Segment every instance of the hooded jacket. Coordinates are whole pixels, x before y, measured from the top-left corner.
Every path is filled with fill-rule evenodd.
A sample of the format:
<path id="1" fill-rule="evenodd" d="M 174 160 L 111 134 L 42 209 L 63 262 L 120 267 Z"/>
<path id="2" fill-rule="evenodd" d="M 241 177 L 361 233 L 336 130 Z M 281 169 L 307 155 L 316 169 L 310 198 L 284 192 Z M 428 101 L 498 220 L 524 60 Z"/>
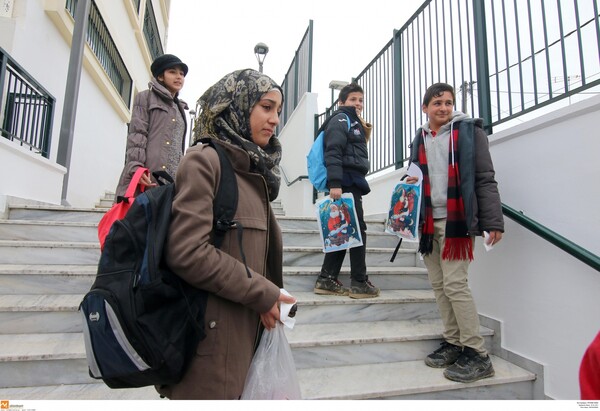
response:
<path id="1" fill-rule="evenodd" d="M 471 235 L 481 235 L 483 231 L 497 231 L 504 232 L 504 223 L 500 199 L 487 136 L 482 127 L 483 121 L 479 119 L 473 119 L 461 113 L 454 113 L 451 121 L 442 127 L 435 138 L 446 136 L 445 140 L 439 140 L 440 146 L 445 146 L 445 163 L 435 165 L 430 160 L 430 152 L 427 153 L 428 159 L 428 166 L 431 176 L 431 165 L 436 170 L 446 169 L 445 177 L 439 172 L 431 179 L 432 205 L 434 201 L 434 191 L 438 208 L 447 198 L 448 143 L 451 130 L 458 128 L 458 159 L 460 178 L 460 188 L 464 203 L 466 223 Z M 418 129 L 411 145 L 411 153 L 410 162 L 420 166 L 418 159 L 419 145 L 424 143 L 425 138 L 430 135 L 429 124 L 425 123 L 422 127 Z M 421 218 L 425 215 L 425 203 L 421 201 Z M 443 218 L 447 217 L 438 215 L 434 218 Z"/>
<path id="2" fill-rule="evenodd" d="M 141 92 L 135 97 L 127 140 L 125 165 L 120 177 L 116 192 L 115 200 L 118 196 L 123 196 L 137 167 L 147 167 L 151 172 L 165 170 L 176 124 L 176 116 L 183 116 L 185 126 L 181 149 L 182 156 L 185 149 L 185 137 L 187 133 L 187 123 L 185 119 L 185 112 L 188 108 L 188 104 L 181 100 L 175 99 L 166 88 L 153 78 L 149 85 L 149 89 Z"/>
<path id="3" fill-rule="evenodd" d="M 324 140 L 324 156 L 327 169 L 327 182 L 328 188 L 340 188 L 355 185 L 360 188 L 363 194 L 367 194 L 370 189 L 365 177 L 369 170 L 369 162 L 365 131 L 354 107 L 341 106 L 323 125 L 325 131 Z M 350 119 L 350 128 L 348 131 L 348 124 L 346 114 Z"/>

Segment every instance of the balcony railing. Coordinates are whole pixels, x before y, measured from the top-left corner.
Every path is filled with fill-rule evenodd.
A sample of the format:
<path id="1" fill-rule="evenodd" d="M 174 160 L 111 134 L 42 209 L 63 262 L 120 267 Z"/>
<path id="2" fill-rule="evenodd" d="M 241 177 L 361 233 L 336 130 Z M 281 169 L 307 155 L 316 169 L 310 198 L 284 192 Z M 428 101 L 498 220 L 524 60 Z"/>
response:
<path id="1" fill-rule="evenodd" d="M 86 41 L 92 50 L 114 86 L 122 98 L 125 104 L 129 107 L 131 101 L 132 87 L 132 80 L 127 70 L 124 62 L 94 1 L 92 0 L 90 10 Z M 74 17 L 78 0 L 66 0 L 66 10 Z"/>
<path id="2" fill-rule="evenodd" d="M 0 48 L 0 111 L 1 125 L 0 132 L 3 137 L 47 158 L 49 157 L 55 98 L 8 55 L 4 50 Z"/>
<path id="3" fill-rule="evenodd" d="M 144 18 L 144 23 L 143 30 L 147 45 L 148 45 L 151 56 L 153 60 L 160 56 L 164 53 L 156 20 L 156 18 L 152 4 L 153 3 L 149 0 L 146 3 Z"/>

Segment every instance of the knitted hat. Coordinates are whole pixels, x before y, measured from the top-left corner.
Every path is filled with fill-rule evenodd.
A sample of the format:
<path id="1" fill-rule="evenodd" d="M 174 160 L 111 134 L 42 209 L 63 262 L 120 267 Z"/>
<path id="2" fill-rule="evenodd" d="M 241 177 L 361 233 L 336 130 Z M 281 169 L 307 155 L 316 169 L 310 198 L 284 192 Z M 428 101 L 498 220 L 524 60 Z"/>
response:
<path id="1" fill-rule="evenodd" d="M 188 71 L 188 66 L 182 62 L 179 58 L 171 54 L 165 54 L 156 58 L 152 64 L 150 68 L 153 76 L 156 77 L 164 73 L 165 70 L 178 66 L 180 66 L 186 76 Z"/>

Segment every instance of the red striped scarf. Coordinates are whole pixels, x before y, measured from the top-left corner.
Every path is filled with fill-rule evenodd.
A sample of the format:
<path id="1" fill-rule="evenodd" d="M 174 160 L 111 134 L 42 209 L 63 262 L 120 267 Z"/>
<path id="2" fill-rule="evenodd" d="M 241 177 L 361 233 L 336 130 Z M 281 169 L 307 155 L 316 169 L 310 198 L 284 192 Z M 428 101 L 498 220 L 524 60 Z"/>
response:
<path id="1" fill-rule="evenodd" d="M 468 233 L 464 210 L 464 204 L 460 189 L 460 180 L 458 158 L 458 130 L 453 128 L 449 141 L 449 154 L 447 204 L 447 214 L 445 232 L 445 244 L 442 253 L 442 260 L 462 260 L 466 259 L 473 260 L 473 242 Z M 424 255 L 430 254 L 433 249 L 433 235 L 434 231 L 433 210 L 431 199 L 431 188 L 428 170 L 424 138 L 418 149 L 418 158 L 423 175 L 423 189 L 425 209 L 424 214 L 424 222 L 419 247 L 419 252 Z"/>

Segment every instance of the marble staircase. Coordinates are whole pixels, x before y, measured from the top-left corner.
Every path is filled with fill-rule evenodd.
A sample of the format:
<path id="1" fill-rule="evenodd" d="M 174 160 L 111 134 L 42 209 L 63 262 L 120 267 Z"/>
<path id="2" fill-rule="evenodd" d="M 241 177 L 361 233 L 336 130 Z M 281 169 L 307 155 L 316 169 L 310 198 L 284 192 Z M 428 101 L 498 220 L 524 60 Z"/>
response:
<path id="1" fill-rule="evenodd" d="M 383 232 L 383 219 L 368 219 L 368 263 L 370 280 L 383 290 L 378 298 L 359 300 L 343 297 L 315 295 L 312 290 L 323 256 L 314 218 L 287 217 L 277 204 L 275 208 L 284 236 L 284 281 L 286 289 L 298 298 L 297 326 L 286 333 L 294 354 L 304 399 L 535 399 L 536 374 L 508 362 L 502 350 L 491 349 L 496 376 L 471 384 L 460 384 L 445 380 L 441 371 L 426 367 L 421 359 L 440 344 L 442 326 L 426 272 L 414 246 L 404 243 L 393 264 L 389 260 L 397 241 L 395 237 Z M 88 376 L 78 306 L 94 279 L 99 253 L 95 226 L 110 205 L 111 193 L 106 194 L 108 200 L 91 209 L 30 205 L 10 206 L 7 219 L 0 222 L 0 398 L 19 400 L 114 399 L 160 399 L 153 388 L 113 390 Z M 489 348 L 499 347 L 497 331 L 481 326 Z M 349 284 L 349 268 L 347 261 L 340 276 L 342 282 Z"/>

